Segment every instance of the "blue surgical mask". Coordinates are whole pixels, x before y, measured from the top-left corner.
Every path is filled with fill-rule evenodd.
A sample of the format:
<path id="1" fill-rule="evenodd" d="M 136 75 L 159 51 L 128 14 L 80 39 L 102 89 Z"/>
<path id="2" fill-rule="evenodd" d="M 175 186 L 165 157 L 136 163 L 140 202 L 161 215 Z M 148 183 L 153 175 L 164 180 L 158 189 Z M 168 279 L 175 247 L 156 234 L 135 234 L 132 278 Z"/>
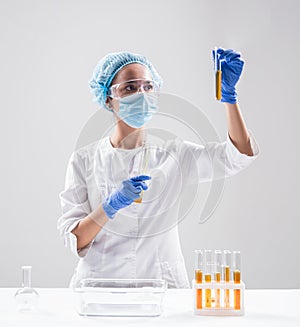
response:
<path id="1" fill-rule="evenodd" d="M 127 124 L 133 128 L 140 128 L 152 118 L 153 114 L 157 111 L 158 103 L 158 94 L 154 93 L 140 92 L 142 93 L 137 93 L 123 98 L 119 98 L 119 110 L 120 111 L 116 112 L 117 116 Z"/>

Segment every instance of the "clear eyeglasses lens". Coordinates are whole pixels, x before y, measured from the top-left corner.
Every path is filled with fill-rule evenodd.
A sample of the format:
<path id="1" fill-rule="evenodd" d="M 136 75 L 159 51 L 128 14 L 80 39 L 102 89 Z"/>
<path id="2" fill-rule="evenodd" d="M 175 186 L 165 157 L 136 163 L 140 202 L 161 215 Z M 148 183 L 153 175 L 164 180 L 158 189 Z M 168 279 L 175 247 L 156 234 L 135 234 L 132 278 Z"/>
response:
<path id="1" fill-rule="evenodd" d="M 158 91 L 158 87 L 157 83 L 151 80 L 143 80 L 137 79 L 135 80 L 131 80 L 118 84 L 113 85 L 110 89 L 109 96 L 117 98 L 120 98 L 135 94 L 135 93 L 142 92 L 156 92 Z"/>

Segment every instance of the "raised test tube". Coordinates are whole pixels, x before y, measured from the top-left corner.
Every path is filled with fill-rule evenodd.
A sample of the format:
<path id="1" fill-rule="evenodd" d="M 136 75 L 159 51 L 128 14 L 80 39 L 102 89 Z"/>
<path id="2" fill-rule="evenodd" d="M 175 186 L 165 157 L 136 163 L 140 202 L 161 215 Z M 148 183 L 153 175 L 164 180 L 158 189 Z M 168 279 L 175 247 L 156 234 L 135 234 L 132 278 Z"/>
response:
<path id="1" fill-rule="evenodd" d="M 203 254 L 202 250 L 195 250 L 195 282 L 198 284 L 202 284 L 203 274 L 204 262 L 203 258 Z M 196 308 L 198 309 L 202 309 L 202 289 L 196 289 Z"/>
<path id="2" fill-rule="evenodd" d="M 215 280 L 218 284 L 219 283 L 221 282 L 222 268 L 222 251 L 220 250 L 215 250 Z M 220 308 L 221 304 L 221 293 L 220 289 L 217 288 L 215 291 L 215 306 L 216 308 Z"/>
<path id="3" fill-rule="evenodd" d="M 204 254 L 205 270 L 205 282 L 207 283 L 211 283 L 212 281 L 213 272 L 214 264 L 213 251 L 211 250 L 205 250 Z M 211 308 L 212 304 L 212 294 L 211 289 L 205 289 L 205 307 L 207 308 Z"/>
<path id="4" fill-rule="evenodd" d="M 230 282 L 231 264 L 232 266 L 231 259 L 231 251 L 228 250 L 224 250 L 224 263 L 225 275 L 224 277 L 225 283 L 229 283 Z M 226 309 L 230 308 L 230 289 L 225 289 L 225 294 L 224 298 L 225 306 Z"/>
<path id="5" fill-rule="evenodd" d="M 146 145 L 147 144 L 144 144 L 141 151 L 141 157 L 139 167 L 139 174 L 146 174 L 148 168 L 149 154 L 149 150 Z M 144 191 L 142 190 L 138 199 L 134 200 L 135 203 L 141 203 L 142 201 Z"/>
<path id="6" fill-rule="evenodd" d="M 221 100 L 222 96 L 222 75 L 221 66 L 221 62 L 219 59 L 219 54 L 217 54 L 217 47 L 215 47 L 215 73 L 216 91 L 216 98 L 217 100 Z"/>
<path id="7" fill-rule="evenodd" d="M 233 254 L 233 270 L 234 270 L 233 274 L 234 284 L 240 284 L 241 278 L 241 255 L 240 251 L 234 251 Z M 240 289 L 234 289 L 234 309 L 236 310 L 240 310 L 241 308 L 241 298 Z"/>

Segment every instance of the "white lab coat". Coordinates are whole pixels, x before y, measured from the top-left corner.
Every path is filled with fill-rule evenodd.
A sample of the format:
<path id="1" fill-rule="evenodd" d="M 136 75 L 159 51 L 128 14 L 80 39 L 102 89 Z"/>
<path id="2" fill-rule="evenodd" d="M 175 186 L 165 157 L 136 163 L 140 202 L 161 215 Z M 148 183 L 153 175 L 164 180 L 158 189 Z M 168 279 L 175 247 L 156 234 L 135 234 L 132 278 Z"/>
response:
<path id="1" fill-rule="evenodd" d="M 69 247 L 80 259 L 71 282 L 71 287 L 83 278 L 157 278 L 166 280 L 170 288 L 190 288 L 178 233 L 178 216 L 182 191 L 186 185 L 234 175 L 251 164 L 258 155 L 258 146 L 249 130 L 251 144 L 254 156 L 248 156 L 240 153 L 233 144 L 227 134 L 227 141 L 222 143 L 208 143 L 205 147 L 191 142 L 174 140 L 163 141 L 152 135 L 147 135 L 147 141 L 146 146 L 149 156 L 147 172 L 152 178 L 149 188 L 144 194 L 142 203 L 135 203 L 121 210 L 116 214 L 114 219 L 109 220 L 91 243 L 77 252 L 77 238 L 71 232 L 81 220 L 102 203 L 103 199 L 115 189 L 119 187 L 122 181 L 139 174 L 142 151 L 138 148 L 129 150 L 113 148 L 107 136 L 73 152 L 69 161 L 66 177 L 65 188 L 60 194 L 62 214 L 58 221 L 58 228 L 65 241 L 65 245 Z"/>

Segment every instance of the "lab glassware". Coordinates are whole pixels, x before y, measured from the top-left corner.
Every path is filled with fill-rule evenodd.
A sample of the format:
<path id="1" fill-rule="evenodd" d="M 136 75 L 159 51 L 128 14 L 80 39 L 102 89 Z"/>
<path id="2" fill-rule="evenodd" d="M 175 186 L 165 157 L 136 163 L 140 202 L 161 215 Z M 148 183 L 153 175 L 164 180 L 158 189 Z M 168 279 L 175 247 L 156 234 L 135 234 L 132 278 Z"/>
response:
<path id="1" fill-rule="evenodd" d="M 211 250 L 205 250 L 204 253 L 205 271 L 204 280 L 205 278 L 205 283 L 211 283 L 212 281 L 212 276 L 214 264 L 213 255 L 213 251 Z M 205 290 L 205 308 L 211 308 L 212 304 L 212 290 L 208 288 L 206 289 Z"/>
<path id="2" fill-rule="evenodd" d="M 195 266 L 195 278 L 193 281 L 194 314 L 198 315 L 237 316 L 244 315 L 244 295 L 245 285 L 241 279 L 241 258 L 240 251 L 216 250 L 195 250 L 196 265 Z M 204 271 L 203 278 L 202 275 L 202 271 Z"/>
<path id="3" fill-rule="evenodd" d="M 230 278 L 231 268 L 232 267 L 231 262 L 232 262 L 231 251 L 227 250 L 225 250 L 224 253 L 224 259 L 225 275 L 224 277 L 225 283 L 229 283 L 230 282 Z M 230 308 L 230 289 L 225 289 L 225 306 L 227 309 Z"/>
<path id="4" fill-rule="evenodd" d="M 234 251 L 233 254 L 233 279 L 235 284 L 240 284 L 241 280 L 241 256 L 240 251 Z M 237 311 L 238 310 L 241 308 L 241 297 L 240 290 L 238 289 L 234 289 L 234 307 Z"/>
<path id="5" fill-rule="evenodd" d="M 158 316 L 162 313 L 163 301 L 167 286 L 167 281 L 158 279 L 83 279 L 73 288 L 77 299 L 76 304 L 78 314 L 85 316 Z"/>
<path id="6" fill-rule="evenodd" d="M 217 100 L 221 100 L 222 96 L 222 77 L 221 62 L 219 58 L 220 55 L 217 52 L 217 47 L 215 47 L 214 56 L 215 54 L 215 79 L 216 87 L 215 85 L 216 91 L 216 98 Z"/>
<path id="7" fill-rule="evenodd" d="M 215 280 L 218 284 L 219 283 L 221 282 L 222 272 L 222 251 L 220 250 L 215 250 L 214 255 L 215 264 L 214 267 L 214 274 Z M 220 308 L 221 304 L 221 291 L 220 289 L 216 289 L 215 292 L 215 304 L 216 308 Z"/>
<path id="8" fill-rule="evenodd" d="M 31 271 L 32 267 L 30 266 L 22 266 L 22 288 L 17 291 L 15 295 L 15 298 L 17 305 L 19 311 L 32 311 L 36 310 L 38 302 L 39 295 L 37 291 L 33 288 L 31 286 Z"/>
<path id="9" fill-rule="evenodd" d="M 141 152 L 141 156 L 139 166 L 139 175 L 146 174 L 148 168 L 149 154 L 149 149 L 146 144 L 146 142 L 144 142 Z M 142 201 L 144 191 L 142 190 L 138 199 L 134 200 L 135 203 L 141 203 Z"/>
<path id="10" fill-rule="evenodd" d="M 195 250 L 195 283 L 200 284 L 202 284 L 203 280 L 204 260 L 203 255 L 203 251 L 201 250 Z M 200 288 L 196 290 L 196 308 L 198 309 L 202 309 L 203 304 L 202 293 L 202 289 Z"/>

